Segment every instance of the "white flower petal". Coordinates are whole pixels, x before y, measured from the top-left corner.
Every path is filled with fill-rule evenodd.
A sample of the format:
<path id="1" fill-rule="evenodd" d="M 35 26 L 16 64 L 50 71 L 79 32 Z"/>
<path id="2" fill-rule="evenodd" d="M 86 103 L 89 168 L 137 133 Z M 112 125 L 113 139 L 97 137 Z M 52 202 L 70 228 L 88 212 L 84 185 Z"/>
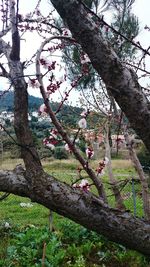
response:
<path id="1" fill-rule="evenodd" d="M 78 124 L 81 129 L 86 129 L 87 127 L 87 122 L 85 118 L 83 118 L 79 120 Z"/>

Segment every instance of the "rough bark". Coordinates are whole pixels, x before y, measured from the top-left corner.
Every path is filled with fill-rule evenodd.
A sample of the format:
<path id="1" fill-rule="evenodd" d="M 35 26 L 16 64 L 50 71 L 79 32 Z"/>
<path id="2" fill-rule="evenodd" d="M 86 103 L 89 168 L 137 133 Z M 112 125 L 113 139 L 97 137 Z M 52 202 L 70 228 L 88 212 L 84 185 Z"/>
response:
<path id="1" fill-rule="evenodd" d="M 88 55 L 94 68 L 95 68 L 103 80 L 106 85 L 107 89 L 111 91 L 112 95 L 122 110 L 126 115 L 129 120 L 131 125 L 143 141 L 150 152 L 150 133 L 149 129 L 150 123 L 150 110 L 149 103 L 147 99 L 142 92 L 136 76 L 132 69 L 127 68 L 119 59 L 109 43 L 105 40 L 101 31 L 97 26 L 93 20 L 88 16 L 88 12 L 82 4 L 82 2 L 77 0 L 50 0 L 64 21 L 68 26 L 72 33 L 74 38 L 80 43 L 83 49 Z"/>
<path id="2" fill-rule="evenodd" d="M 117 209 L 113 209 L 109 207 L 98 199 L 97 197 L 93 196 L 90 192 L 88 193 L 83 192 L 78 189 L 73 188 L 66 184 L 60 182 L 55 179 L 51 176 L 49 176 L 43 172 L 41 176 L 41 183 L 33 189 L 31 188 L 27 181 L 23 171 L 17 170 L 17 172 L 14 170 L 13 172 L 9 171 L 0 171 L 0 189 L 6 192 L 11 192 L 18 195 L 30 197 L 32 201 L 39 203 L 52 210 L 86 227 L 91 230 L 93 230 L 100 234 L 103 234 L 111 240 L 126 246 L 129 248 L 134 249 L 146 255 L 150 255 L 150 226 L 148 222 L 139 219 L 134 217 L 129 213 L 121 211 Z"/>
<path id="3" fill-rule="evenodd" d="M 23 67 L 20 61 L 20 38 L 17 26 L 16 16 L 17 16 L 15 8 L 15 1 L 11 0 L 9 1 L 10 19 L 12 40 L 12 44 L 11 49 L 9 47 L 9 53 L 4 51 L 5 55 L 7 56 L 8 64 L 10 72 L 9 72 L 11 83 L 14 88 L 14 125 L 15 131 L 17 138 L 18 144 L 21 149 L 21 155 L 24 161 L 26 169 L 26 178 L 30 180 L 31 183 L 33 183 L 32 178 L 37 176 L 42 170 L 42 166 L 37 152 L 34 146 L 31 132 L 29 128 L 28 121 L 28 100 L 27 85 L 24 78 Z M 3 41 L 2 47 L 6 46 Z"/>
<path id="4" fill-rule="evenodd" d="M 10 75 L 14 89 L 14 126 L 17 138 L 18 144 L 20 146 L 21 150 L 21 155 L 24 161 L 27 173 L 26 172 L 27 177 L 31 181 L 32 175 L 34 178 L 34 175 L 41 172 L 42 168 L 40 160 L 37 152 L 34 146 L 31 132 L 29 128 L 28 121 L 28 100 L 27 85 L 23 76 L 22 66 L 20 61 L 17 61 L 9 60 Z"/>

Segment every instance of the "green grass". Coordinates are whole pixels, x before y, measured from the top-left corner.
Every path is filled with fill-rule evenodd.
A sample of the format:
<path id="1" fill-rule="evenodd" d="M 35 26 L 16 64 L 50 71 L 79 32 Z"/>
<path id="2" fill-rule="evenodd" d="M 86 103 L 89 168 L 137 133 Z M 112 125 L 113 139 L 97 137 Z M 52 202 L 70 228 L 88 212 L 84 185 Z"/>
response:
<path id="1" fill-rule="evenodd" d="M 45 225 L 47 221 L 48 223 L 48 218 L 49 210 L 44 207 L 41 205 L 35 203 L 31 203 L 30 199 L 24 198 L 17 196 L 11 194 L 8 198 L 2 201 L 1 200 L 0 211 L 0 219 L 3 221 L 9 221 L 13 223 L 13 224 L 17 224 L 21 226 L 24 226 L 30 224 Z M 29 208 L 25 207 L 21 207 L 20 204 L 21 202 L 25 203 L 29 203 L 33 204 L 33 206 Z"/>
<path id="2" fill-rule="evenodd" d="M 62 181 L 63 181 L 70 184 L 78 178 L 77 173 L 77 167 L 80 165 L 74 160 L 56 160 L 58 161 L 46 162 L 44 164 L 45 170 Z M 135 178 L 137 178 L 137 175 L 129 160 L 112 160 L 112 164 L 114 176 L 118 181 L 123 180 Z M 134 211 L 133 202 L 132 191 L 132 187 L 131 182 L 128 182 L 126 186 L 123 188 L 121 192 L 124 198 L 125 198 L 124 202 L 126 206 L 126 209 L 131 211 L 129 212 L 133 213 Z M 140 217 L 144 216 L 143 215 L 143 206 L 141 197 L 140 192 L 141 194 L 141 187 L 139 183 L 135 183 L 134 187 L 137 195 L 136 198 L 136 215 Z M 113 196 L 112 195 L 112 191 L 110 187 L 107 173 L 107 169 L 105 174 L 102 178 L 106 192 L 107 192 L 109 204 L 113 207 L 115 206 L 115 200 Z M 98 161 L 91 161 L 91 165 L 95 170 L 98 165 Z M 82 172 L 82 176 L 87 179 L 87 174 L 84 173 L 86 172 Z M 96 189 L 93 187 L 90 189 L 95 193 L 96 193 Z"/>
<path id="3" fill-rule="evenodd" d="M 76 160 L 73 159 L 69 160 L 59 160 L 43 161 L 44 170 L 49 173 L 58 179 L 69 184 L 71 184 L 78 179 L 78 174 L 77 169 L 79 165 Z M 29 221 L 26 223 L 31 223 L 32 219 L 35 220 L 32 217 L 32 213 L 33 208 L 27 209 L 21 209 L 19 205 L 20 202 L 24 202 L 24 200 L 20 200 L 18 196 L 12 198 L 10 195 L 6 202 L 2 202 L 0 208 L 1 216 L 2 218 L 6 217 L 6 218 L 10 217 L 19 219 L 21 213 L 23 219 L 23 213 L 27 212 L 28 216 L 25 215 L 25 221 Z M 136 178 L 137 175 L 129 160 L 113 160 L 112 162 L 114 177 L 119 181 L 123 181 L 127 179 Z M 125 199 L 124 201 L 127 209 L 133 213 L 132 185 L 128 182 L 126 186 L 122 189 L 121 193 Z M 137 216 L 143 216 L 143 212 L 141 194 L 141 188 L 140 184 L 135 183 L 135 190 L 137 195 L 136 198 L 136 204 Z M 104 185 L 108 198 L 109 203 L 111 206 L 115 206 L 115 201 L 112 195 L 111 187 L 109 183 L 107 172 L 105 174 L 102 178 Z M 7 160 L 7 162 L 3 162 L 3 167 L 7 169 L 14 168 L 18 160 Z M 41 206 L 40 208 L 35 202 L 34 205 L 34 210 L 35 214 L 33 216 L 34 218 L 42 209 L 43 217 L 46 211 L 46 209 Z M 90 164 L 95 170 L 98 165 L 98 161 L 93 160 Z M 82 170 L 82 177 L 88 179 L 87 174 Z M 94 186 L 91 187 L 92 192 L 96 193 L 97 192 Z M 41 217 L 41 223 L 45 220 Z M 13 210 L 13 214 L 11 216 L 11 210 Z M 18 163 L 22 162 L 19 159 Z M 90 179 L 88 183 L 91 183 Z M 31 200 L 25 200 L 28 202 Z M 5 206 L 7 208 L 5 211 Z"/>
<path id="4" fill-rule="evenodd" d="M 13 170 L 17 164 L 23 164 L 23 160 L 21 159 L 12 159 L 8 158 L 2 161 L 0 161 L 0 168 L 4 170 L 8 170 L 6 169 L 10 170 Z"/>

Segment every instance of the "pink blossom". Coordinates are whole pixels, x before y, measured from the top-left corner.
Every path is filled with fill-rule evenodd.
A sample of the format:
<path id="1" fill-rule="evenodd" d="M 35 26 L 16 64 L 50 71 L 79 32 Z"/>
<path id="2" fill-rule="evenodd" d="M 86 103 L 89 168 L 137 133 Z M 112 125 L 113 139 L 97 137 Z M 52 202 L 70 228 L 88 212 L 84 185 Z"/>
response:
<path id="1" fill-rule="evenodd" d="M 69 29 L 65 28 L 63 28 L 63 32 L 62 32 L 64 36 L 71 36 L 71 33 Z"/>
<path id="2" fill-rule="evenodd" d="M 86 118 L 87 114 L 87 111 L 86 110 L 84 111 L 80 114 L 81 117 Z"/>
<path id="3" fill-rule="evenodd" d="M 103 176 L 105 173 L 104 169 L 100 169 L 98 173 L 96 174 L 100 177 Z"/>
<path id="4" fill-rule="evenodd" d="M 71 152 L 71 149 L 70 149 L 68 144 L 66 143 L 64 147 L 67 152 Z"/>
<path id="5" fill-rule="evenodd" d="M 54 140 L 52 140 L 48 138 L 44 138 L 43 141 L 43 143 L 44 145 L 52 150 L 56 149 L 55 148 L 55 145 L 53 141 Z"/>
<path id="6" fill-rule="evenodd" d="M 103 160 L 104 161 L 99 162 L 99 165 L 97 169 L 96 169 L 98 177 L 99 176 L 101 176 L 105 174 L 104 169 L 107 164 L 108 164 L 109 160 L 106 156 Z"/>
<path id="7" fill-rule="evenodd" d="M 89 109 L 82 111 L 80 115 L 81 117 L 86 118 L 89 114 L 90 113 Z"/>
<path id="8" fill-rule="evenodd" d="M 88 181 L 89 180 L 83 179 L 79 185 L 82 190 L 86 192 L 87 192 L 91 189 L 90 188 Z"/>
<path id="9" fill-rule="evenodd" d="M 46 69 L 50 67 L 52 65 L 50 61 L 48 60 L 46 59 L 48 58 L 43 57 L 41 58 L 40 59 L 40 64 L 44 67 L 42 68 L 46 68 Z"/>
<path id="10" fill-rule="evenodd" d="M 42 104 L 39 108 L 38 113 L 39 111 L 39 115 L 43 115 L 43 114 L 47 113 L 47 107 L 44 105 L 46 104 Z"/>
<path id="11" fill-rule="evenodd" d="M 84 192 L 88 192 L 90 190 L 90 186 L 88 182 L 88 180 L 84 179 L 83 179 L 80 184 L 76 184 L 76 183 L 72 186 L 75 188 L 77 188 L 83 190 Z"/>
<path id="12" fill-rule="evenodd" d="M 39 88 L 40 87 L 40 83 L 35 79 L 29 79 L 28 86 L 29 84 L 29 87 L 35 88 Z"/>
<path id="13" fill-rule="evenodd" d="M 52 129 L 50 133 L 53 137 L 53 138 L 57 139 L 58 133 L 58 131 L 54 129 Z"/>
<path id="14" fill-rule="evenodd" d="M 92 148 L 88 147 L 86 150 L 86 155 L 88 159 L 91 159 L 94 155 L 94 150 Z"/>
<path id="15" fill-rule="evenodd" d="M 79 120 L 78 124 L 81 129 L 86 129 L 87 127 L 87 122 L 85 118 L 83 118 Z"/>
<path id="16" fill-rule="evenodd" d="M 91 62 L 87 54 L 82 54 L 80 60 L 81 58 L 81 64 L 90 63 Z"/>
<path id="17" fill-rule="evenodd" d="M 52 150 L 56 149 L 55 148 L 55 146 L 51 143 L 47 143 L 46 146 Z"/>
<path id="18" fill-rule="evenodd" d="M 110 160 L 106 157 L 105 157 L 103 162 L 104 162 L 105 165 L 107 165 L 109 161 Z"/>

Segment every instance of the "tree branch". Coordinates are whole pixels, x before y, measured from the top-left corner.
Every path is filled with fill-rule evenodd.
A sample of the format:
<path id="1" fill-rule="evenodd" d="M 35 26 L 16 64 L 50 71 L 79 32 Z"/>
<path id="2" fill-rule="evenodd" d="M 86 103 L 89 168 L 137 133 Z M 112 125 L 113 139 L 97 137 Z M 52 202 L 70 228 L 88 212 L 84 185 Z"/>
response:
<path id="1" fill-rule="evenodd" d="M 16 61 L 20 59 L 20 39 L 19 32 L 17 26 L 17 18 L 15 10 L 15 2 L 12 0 L 10 0 L 10 19 L 12 35 L 12 47 L 10 55 L 10 59 Z"/>
<path id="2" fill-rule="evenodd" d="M 41 86 L 40 85 L 40 90 L 45 104 L 47 108 L 47 112 L 49 115 L 51 119 L 57 130 L 62 137 L 65 142 L 66 140 L 66 142 L 78 161 L 80 162 L 86 172 L 92 180 L 94 183 L 98 191 L 100 197 L 103 198 L 104 201 L 107 202 L 106 195 L 104 190 L 103 185 L 100 179 L 88 165 L 86 161 L 84 159 L 80 154 L 74 144 L 70 139 L 66 132 L 65 131 L 62 126 L 57 119 L 50 106 L 49 101 L 46 94 L 44 87 L 43 81 L 40 69 L 40 57 L 42 52 L 45 45 L 54 39 L 65 39 L 69 41 L 72 41 L 72 39 L 67 37 L 59 37 L 55 36 L 57 37 L 52 37 L 47 39 L 41 44 L 40 48 L 37 53 L 36 62 L 36 68 L 37 78 Z"/>
<path id="3" fill-rule="evenodd" d="M 104 38 L 100 28 L 96 24 L 88 15 L 87 11 L 83 5 L 76 0 L 70 1 L 72 0 L 51 0 L 51 1 L 64 21 L 66 22 L 74 38 L 79 42 L 83 49 L 88 55 L 94 68 L 95 68 L 103 80 L 106 85 L 106 88 L 111 91 L 112 94 L 118 104 L 129 120 L 132 127 L 137 133 L 143 141 L 150 152 L 150 133 L 149 129 L 150 121 L 150 111 L 149 102 L 145 96 L 142 92 L 141 87 L 138 82 L 138 79 L 135 74 L 133 70 L 124 65 L 117 56 L 113 50 L 111 46 Z M 136 118 L 138 113 L 138 119 Z"/>
<path id="4" fill-rule="evenodd" d="M 10 45 L 7 43 L 2 39 L 0 39 L 0 54 L 4 54 L 7 59 L 9 59 L 9 57 L 11 49 Z"/>
<path id="5" fill-rule="evenodd" d="M 89 192 L 87 193 L 78 189 L 73 188 L 68 185 L 63 183 L 44 173 L 41 177 L 41 181 L 44 182 L 39 184 L 38 189 L 36 188 L 33 190 L 27 182 L 24 175 L 23 169 L 20 167 L 13 171 L 0 171 L 0 191 L 10 192 L 24 197 L 29 197 L 31 200 L 36 202 L 82 225 L 91 230 L 93 230 L 100 234 L 103 234 L 111 240 L 126 246 L 129 248 L 134 249 L 146 255 L 150 255 L 150 225 L 145 221 L 134 217 L 128 212 L 123 213 L 117 209 L 110 208 L 99 199 L 93 195 Z M 126 234 L 130 232 L 130 235 Z"/>

